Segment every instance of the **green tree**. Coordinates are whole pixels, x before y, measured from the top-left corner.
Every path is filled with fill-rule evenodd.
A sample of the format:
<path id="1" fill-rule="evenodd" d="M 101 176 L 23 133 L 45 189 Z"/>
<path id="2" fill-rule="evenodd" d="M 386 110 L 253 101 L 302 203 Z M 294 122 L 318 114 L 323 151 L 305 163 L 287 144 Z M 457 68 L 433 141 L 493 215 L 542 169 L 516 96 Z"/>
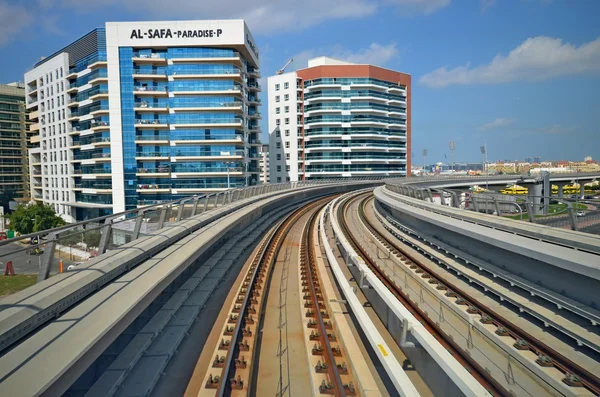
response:
<path id="1" fill-rule="evenodd" d="M 100 230 L 96 229 L 97 230 L 92 230 L 84 232 L 84 240 L 87 246 L 90 247 L 99 247 L 100 244 L 101 234 Z"/>
<path id="2" fill-rule="evenodd" d="M 10 227 L 21 234 L 28 234 L 43 231 L 64 225 L 65 221 L 61 217 L 57 216 L 54 210 L 51 206 L 40 203 L 28 205 L 19 205 L 16 210 L 7 216 L 10 222 Z"/>

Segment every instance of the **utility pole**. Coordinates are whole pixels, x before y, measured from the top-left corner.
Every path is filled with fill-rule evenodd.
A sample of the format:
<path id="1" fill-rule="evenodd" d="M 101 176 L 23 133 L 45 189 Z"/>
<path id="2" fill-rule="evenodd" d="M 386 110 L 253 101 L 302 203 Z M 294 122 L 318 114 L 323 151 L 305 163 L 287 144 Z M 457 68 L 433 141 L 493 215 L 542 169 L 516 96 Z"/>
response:
<path id="1" fill-rule="evenodd" d="M 449 142 L 449 147 L 451 151 L 451 166 L 452 174 L 454 174 L 454 157 L 455 143 L 456 142 L 453 141 Z"/>
<path id="2" fill-rule="evenodd" d="M 428 150 L 427 149 L 423 149 L 422 153 L 423 155 L 423 159 L 424 163 L 423 168 L 423 173 L 425 173 L 426 167 L 426 160 L 428 152 Z"/>

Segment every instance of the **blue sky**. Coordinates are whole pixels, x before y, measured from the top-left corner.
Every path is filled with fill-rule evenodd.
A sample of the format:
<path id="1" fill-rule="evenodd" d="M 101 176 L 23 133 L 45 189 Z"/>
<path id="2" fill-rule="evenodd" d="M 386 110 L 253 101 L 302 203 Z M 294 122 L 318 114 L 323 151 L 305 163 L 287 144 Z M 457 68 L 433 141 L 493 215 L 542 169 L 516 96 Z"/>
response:
<path id="1" fill-rule="evenodd" d="M 0 0 L 0 82 L 17 81 L 42 55 L 48 55 L 106 21 L 186 19 L 246 18 L 261 51 L 261 69 L 264 77 L 274 73 L 292 56 L 295 60 L 289 70 L 305 67 L 309 57 L 327 55 L 360 63 L 372 63 L 411 74 L 413 83 L 413 148 L 415 163 L 422 163 L 422 149 L 428 148 L 428 161 L 444 161 L 450 140 L 456 141 L 455 161 L 476 161 L 480 160 L 479 147 L 486 141 L 490 160 L 523 159 L 527 156 L 540 156 L 544 159 L 581 159 L 588 155 L 600 158 L 600 0 L 305 0 L 301 1 L 273 0 L 180 0 L 176 2 L 159 0 Z M 266 116 L 262 128 L 266 132 Z"/>

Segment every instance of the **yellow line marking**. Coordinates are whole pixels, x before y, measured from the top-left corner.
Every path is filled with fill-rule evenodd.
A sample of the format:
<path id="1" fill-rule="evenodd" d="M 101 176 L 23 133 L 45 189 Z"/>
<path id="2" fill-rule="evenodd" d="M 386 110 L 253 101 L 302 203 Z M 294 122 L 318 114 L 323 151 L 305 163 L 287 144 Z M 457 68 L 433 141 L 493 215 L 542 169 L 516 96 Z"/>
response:
<path id="1" fill-rule="evenodd" d="M 379 344 L 378 345 L 378 346 L 383 355 L 384 356 L 388 356 L 388 354 L 386 350 L 383 345 Z"/>

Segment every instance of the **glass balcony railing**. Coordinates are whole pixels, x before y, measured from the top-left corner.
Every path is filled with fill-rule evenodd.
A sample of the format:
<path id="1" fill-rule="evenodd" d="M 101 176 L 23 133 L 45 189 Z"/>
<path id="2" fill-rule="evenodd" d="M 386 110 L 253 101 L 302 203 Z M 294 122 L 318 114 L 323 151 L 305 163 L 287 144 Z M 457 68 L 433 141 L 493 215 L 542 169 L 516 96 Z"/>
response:
<path id="1" fill-rule="evenodd" d="M 139 135 L 135 137 L 136 142 L 137 141 L 154 141 L 169 140 L 171 136 L 167 135 Z"/>
<path id="2" fill-rule="evenodd" d="M 168 184 L 138 184 L 137 187 L 137 189 L 170 189 L 172 185 Z"/>
<path id="3" fill-rule="evenodd" d="M 243 172 L 245 168 L 241 167 L 211 167 L 189 166 L 183 166 L 175 165 L 172 172 L 177 173 L 200 173 L 221 172 L 225 173 L 229 171 L 230 172 Z"/>
<path id="4" fill-rule="evenodd" d="M 136 119 L 135 122 L 136 125 L 150 125 L 165 124 L 169 124 L 169 119 L 167 118 L 159 118 L 157 119 Z"/>
<path id="5" fill-rule="evenodd" d="M 75 183 L 74 187 L 76 188 L 89 189 L 112 189 L 112 183 L 108 182 L 101 183 L 101 182 L 86 183 L 80 182 L 82 183 Z"/>
<path id="6" fill-rule="evenodd" d="M 110 153 L 87 153 L 85 154 L 78 154 L 73 156 L 74 161 L 75 160 L 85 160 L 103 158 L 108 159 L 112 156 L 111 155 Z"/>
<path id="7" fill-rule="evenodd" d="M 139 173 L 150 173 L 148 174 L 155 173 L 167 173 L 171 172 L 171 167 L 169 166 L 158 166 L 160 167 L 152 168 L 142 167 L 138 167 L 136 172 Z"/>
<path id="8" fill-rule="evenodd" d="M 136 155 L 136 157 L 169 157 L 171 153 L 167 152 L 137 152 Z"/>
<path id="9" fill-rule="evenodd" d="M 133 74 L 136 75 L 166 75 L 167 73 L 167 68 L 158 68 L 154 69 L 148 68 L 134 68 L 133 70 Z"/>

